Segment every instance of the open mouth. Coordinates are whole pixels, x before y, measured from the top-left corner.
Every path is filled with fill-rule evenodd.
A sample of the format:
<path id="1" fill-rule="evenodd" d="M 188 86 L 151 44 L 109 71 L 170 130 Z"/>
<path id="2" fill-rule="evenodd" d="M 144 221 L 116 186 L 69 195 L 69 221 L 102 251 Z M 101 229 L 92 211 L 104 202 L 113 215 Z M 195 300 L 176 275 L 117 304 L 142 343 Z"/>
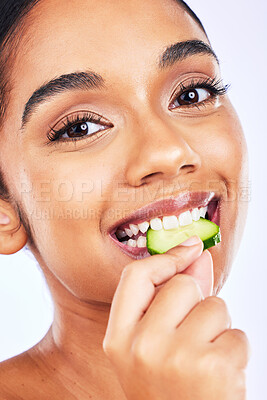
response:
<path id="1" fill-rule="evenodd" d="M 128 255 L 136 259 L 143 258 L 150 256 L 147 250 L 146 243 L 146 233 L 149 227 L 155 230 L 165 229 L 167 230 L 189 225 L 198 220 L 202 217 L 211 221 L 218 225 L 220 224 L 219 206 L 220 202 L 220 198 L 214 197 L 209 201 L 207 201 L 197 207 L 185 209 L 185 207 L 177 212 L 168 212 L 160 213 L 156 216 L 150 219 L 141 218 L 128 221 L 116 227 L 110 234 L 111 237 L 120 248 Z"/>

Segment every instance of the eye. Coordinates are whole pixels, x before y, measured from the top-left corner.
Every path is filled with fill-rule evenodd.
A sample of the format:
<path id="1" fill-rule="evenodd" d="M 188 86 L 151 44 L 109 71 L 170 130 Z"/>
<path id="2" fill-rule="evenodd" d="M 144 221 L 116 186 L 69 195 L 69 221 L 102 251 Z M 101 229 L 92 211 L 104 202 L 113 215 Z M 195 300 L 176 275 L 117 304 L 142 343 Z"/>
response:
<path id="1" fill-rule="evenodd" d="M 199 103 L 208 99 L 211 95 L 211 94 L 207 89 L 199 88 L 193 88 L 185 91 L 176 97 L 174 104 L 175 106 L 180 107 L 178 106 L 189 105 Z"/>
<path id="2" fill-rule="evenodd" d="M 55 141 L 64 142 L 72 142 L 80 140 L 85 139 L 92 141 L 96 139 L 102 135 L 101 131 L 104 131 L 113 126 L 114 125 L 99 115 L 88 112 L 81 112 L 83 113 L 74 114 L 67 116 L 66 119 L 60 122 L 61 127 L 58 129 L 50 127 L 50 131 L 47 136 L 50 143 Z"/>
<path id="3" fill-rule="evenodd" d="M 62 134 L 62 138 L 69 138 L 82 137 L 87 135 L 91 135 L 101 130 L 105 129 L 105 126 L 90 122 L 83 122 L 81 123 L 77 123 L 73 125 L 65 130 L 65 133 Z"/>
<path id="4" fill-rule="evenodd" d="M 215 76 L 214 78 L 208 77 L 205 79 L 194 79 L 194 78 L 190 81 L 180 83 L 173 96 L 172 95 L 171 105 L 168 107 L 171 109 L 179 108 L 184 109 L 195 107 L 199 110 L 202 106 L 205 107 L 209 102 L 210 104 L 220 96 L 224 96 L 228 92 L 229 85 L 224 85 L 222 79 Z"/>

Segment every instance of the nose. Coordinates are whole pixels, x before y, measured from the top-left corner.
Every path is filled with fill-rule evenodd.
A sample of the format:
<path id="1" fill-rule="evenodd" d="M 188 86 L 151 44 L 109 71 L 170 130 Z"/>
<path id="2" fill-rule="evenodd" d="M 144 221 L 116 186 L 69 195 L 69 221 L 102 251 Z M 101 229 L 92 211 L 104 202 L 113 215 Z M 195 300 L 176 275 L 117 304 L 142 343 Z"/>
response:
<path id="1" fill-rule="evenodd" d="M 186 136 L 182 131 L 182 126 L 178 127 L 176 123 L 170 125 L 158 117 L 152 123 L 135 126 L 134 132 L 130 141 L 132 145 L 130 157 L 128 159 L 128 166 L 126 172 L 126 177 L 129 184 L 133 186 L 140 186 L 146 183 L 152 182 L 159 179 L 170 180 L 195 171 L 199 169 L 201 165 L 201 159 L 199 154 L 191 148 L 188 139 L 190 135 L 187 127 Z"/>

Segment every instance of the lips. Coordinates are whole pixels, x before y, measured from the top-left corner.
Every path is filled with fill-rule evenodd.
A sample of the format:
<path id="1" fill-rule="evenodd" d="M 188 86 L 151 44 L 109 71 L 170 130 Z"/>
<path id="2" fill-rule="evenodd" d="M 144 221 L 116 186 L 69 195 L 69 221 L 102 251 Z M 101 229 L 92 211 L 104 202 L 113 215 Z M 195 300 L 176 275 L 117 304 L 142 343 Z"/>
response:
<path id="1" fill-rule="evenodd" d="M 149 221 L 154 218 L 174 215 L 178 216 L 186 211 L 191 211 L 196 208 L 208 206 L 206 218 L 219 225 L 220 195 L 213 192 L 185 192 L 176 197 L 172 197 L 168 199 L 160 200 L 145 206 L 137 210 L 128 216 L 116 222 L 109 230 L 109 234 L 113 242 L 126 254 L 135 259 L 144 258 L 150 256 L 146 248 L 131 247 L 119 241 L 115 233 L 119 229 L 127 228 L 131 224 L 140 224 L 145 221 Z"/>

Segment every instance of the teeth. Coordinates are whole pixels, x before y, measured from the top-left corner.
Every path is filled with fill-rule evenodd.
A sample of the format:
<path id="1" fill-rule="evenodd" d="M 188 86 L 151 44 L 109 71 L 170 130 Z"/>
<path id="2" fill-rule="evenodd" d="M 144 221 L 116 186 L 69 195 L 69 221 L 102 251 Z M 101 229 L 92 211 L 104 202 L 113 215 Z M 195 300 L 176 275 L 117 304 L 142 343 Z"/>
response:
<path id="1" fill-rule="evenodd" d="M 127 245 L 131 247 L 136 247 L 137 244 L 136 240 L 130 239 L 127 241 Z"/>
<path id="2" fill-rule="evenodd" d="M 149 222 L 146 221 L 140 224 L 138 224 L 139 230 L 143 233 L 144 233 L 148 230 L 149 226 Z"/>
<path id="3" fill-rule="evenodd" d="M 132 237 L 133 235 L 133 231 L 132 233 L 131 229 L 129 229 L 125 228 L 125 231 L 128 237 Z"/>
<path id="4" fill-rule="evenodd" d="M 191 213 L 193 221 L 198 221 L 200 218 L 200 210 L 198 208 L 194 208 L 196 209 L 193 209 Z"/>
<path id="5" fill-rule="evenodd" d="M 125 245 L 127 245 L 127 241 L 122 241 L 121 243 Z"/>
<path id="6" fill-rule="evenodd" d="M 160 218 L 155 218 L 150 221 L 150 225 L 152 229 L 158 231 L 156 230 L 161 230 L 163 226 L 162 227 L 162 222 Z"/>
<path id="7" fill-rule="evenodd" d="M 129 226 L 134 235 L 137 235 L 139 231 L 139 229 L 137 225 L 131 224 Z"/>
<path id="8" fill-rule="evenodd" d="M 127 233 L 123 230 L 118 230 L 116 233 L 116 234 L 119 239 L 123 238 L 127 236 Z"/>
<path id="9" fill-rule="evenodd" d="M 208 207 L 207 206 L 205 207 L 201 207 L 200 210 L 200 217 L 201 217 L 205 218 L 205 215 L 207 211 Z"/>
<path id="10" fill-rule="evenodd" d="M 130 238 L 135 235 L 139 234 L 139 231 L 145 234 L 150 226 L 154 230 L 160 230 L 164 228 L 165 230 L 169 230 L 177 228 L 180 226 L 184 226 L 192 224 L 193 221 L 199 221 L 200 217 L 204 218 L 207 212 L 208 206 L 204 207 L 196 208 L 190 212 L 189 210 L 179 215 L 179 217 L 174 215 L 170 216 L 166 216 L 161 219 L 159 218 L 154 218 L 149 221 L 151 222 L 145 221 L 139 224 L 129 224 L 129 228 L 125 228 L 124 230 L 118 230 L 116 233 L 118 240 L 127 236 Z M 141 236 L 136 240 L 138 241 L 132 239 L 121 243 L 126 243 L 132 247 L 146 247 L 145 241 L 147 237 Z"/>
<path id="11" fill-rule="evenodd" d="M 146 247 L 146 237 L 144 236 L 139 236 L 139 238 L 137 240 L 137 246 L 138 248 L 142 248 Z"/>
<path id="12" fill-rule="evenodd" d="M 178 218 L 175 216 L 165 216 L 167 217 L 163 217 L 163 226 L 165 230 L 169 230 L 171 229 L 178 228 L 179 226 Z"/>
<path id="13" fill-rule="evenodd" d="M 191 224 L 193 222 L 191 213 L 189 212 L 191 211 L 187 211 L 185 212 L 181 214 L 180 214 L 179 218 L 179 222 L 181 226 L 185 226 Z"/>

